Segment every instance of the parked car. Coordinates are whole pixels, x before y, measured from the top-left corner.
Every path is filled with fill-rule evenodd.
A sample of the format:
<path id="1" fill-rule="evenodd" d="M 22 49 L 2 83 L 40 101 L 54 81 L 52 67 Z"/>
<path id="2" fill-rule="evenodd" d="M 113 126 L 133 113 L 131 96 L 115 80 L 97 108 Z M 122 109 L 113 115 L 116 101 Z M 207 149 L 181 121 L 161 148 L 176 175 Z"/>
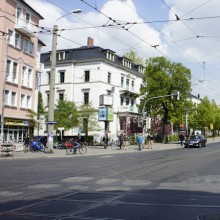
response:
<path id="1" fill-rule="evenodd" d="M 190 147 L 196 147 L 201 148 L 199 147 L 204 147 L 206 146 L 207 140 L 203 135 L 193 135 L 191 136 L 184 142 L 185 148 Z"/>

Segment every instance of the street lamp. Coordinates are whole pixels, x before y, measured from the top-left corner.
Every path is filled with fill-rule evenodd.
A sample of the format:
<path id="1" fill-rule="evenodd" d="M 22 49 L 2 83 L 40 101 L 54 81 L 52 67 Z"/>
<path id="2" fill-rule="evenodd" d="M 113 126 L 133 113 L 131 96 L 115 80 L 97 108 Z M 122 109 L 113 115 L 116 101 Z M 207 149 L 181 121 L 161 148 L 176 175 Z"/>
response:
<path id="1" fill-rule="evenodd" d="M 56 60 L 57 42 L 57 37 L 58 25 L 55 24 L 53 27 L 53 36 L 52 43 L 51 62 L 51 66 L 50 81 L 49 100 L 48 119 L 48 123 L 47 121 L 48 126 L 48 130 L 47 145 L 49 150 L 52 150 L 53 148 L 53 137 L 54 124 L 57 122 L 54 122 L 54 115 L 55 89 L 55 83 L 56 65 Z M 56 24 L 58 20 L 70 14 L 75 13 L 81 13 L 81 9 L 77 9 L 71 12 L 56 19 Z"/>

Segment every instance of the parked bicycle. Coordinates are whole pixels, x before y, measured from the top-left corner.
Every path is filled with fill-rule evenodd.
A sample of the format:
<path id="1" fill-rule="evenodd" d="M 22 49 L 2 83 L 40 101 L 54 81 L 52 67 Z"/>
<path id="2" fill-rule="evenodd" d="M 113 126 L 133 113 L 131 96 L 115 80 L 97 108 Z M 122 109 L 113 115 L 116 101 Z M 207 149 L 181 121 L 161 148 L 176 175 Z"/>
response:
<path id="1" fill-rule="evenodd" d="M 66 150 L 67 154 L 76 154 L 77 152 L 78 150 L 80 154 L 86 154 L 87 152 L 87 147 L 85 146 L 84 145 L 72 140 L 73 141 L 67 141 L 66 144 Z"/>

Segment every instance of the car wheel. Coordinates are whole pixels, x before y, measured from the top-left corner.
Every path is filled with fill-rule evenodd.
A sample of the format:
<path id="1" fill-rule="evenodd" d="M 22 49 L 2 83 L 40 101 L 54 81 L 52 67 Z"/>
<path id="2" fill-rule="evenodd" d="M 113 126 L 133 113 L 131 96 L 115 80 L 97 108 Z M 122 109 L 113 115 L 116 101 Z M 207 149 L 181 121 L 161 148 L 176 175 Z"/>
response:
<path id="1" fill-rule="evenodd" d="M 198 148 L 201 148 L 201 143 L 198 143 Z"/>
<path id="2" fill-rule="evenodd" d="M 204 142 L 204 147 L 206 147 L 206 142 Z"/>

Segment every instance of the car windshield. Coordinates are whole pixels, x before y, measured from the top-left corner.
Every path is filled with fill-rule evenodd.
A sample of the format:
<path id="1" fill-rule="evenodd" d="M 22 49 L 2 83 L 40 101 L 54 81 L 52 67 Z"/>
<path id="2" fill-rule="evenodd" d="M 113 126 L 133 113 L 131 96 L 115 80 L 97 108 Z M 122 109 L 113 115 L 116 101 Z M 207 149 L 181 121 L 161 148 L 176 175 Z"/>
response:
<path id="1" fill-rule="evenodd" d="M 188 139 L 193 140 L 200 138 L 198 136 L 192 135 L 194 136 L 190 136 L 190 138 Z"/>

